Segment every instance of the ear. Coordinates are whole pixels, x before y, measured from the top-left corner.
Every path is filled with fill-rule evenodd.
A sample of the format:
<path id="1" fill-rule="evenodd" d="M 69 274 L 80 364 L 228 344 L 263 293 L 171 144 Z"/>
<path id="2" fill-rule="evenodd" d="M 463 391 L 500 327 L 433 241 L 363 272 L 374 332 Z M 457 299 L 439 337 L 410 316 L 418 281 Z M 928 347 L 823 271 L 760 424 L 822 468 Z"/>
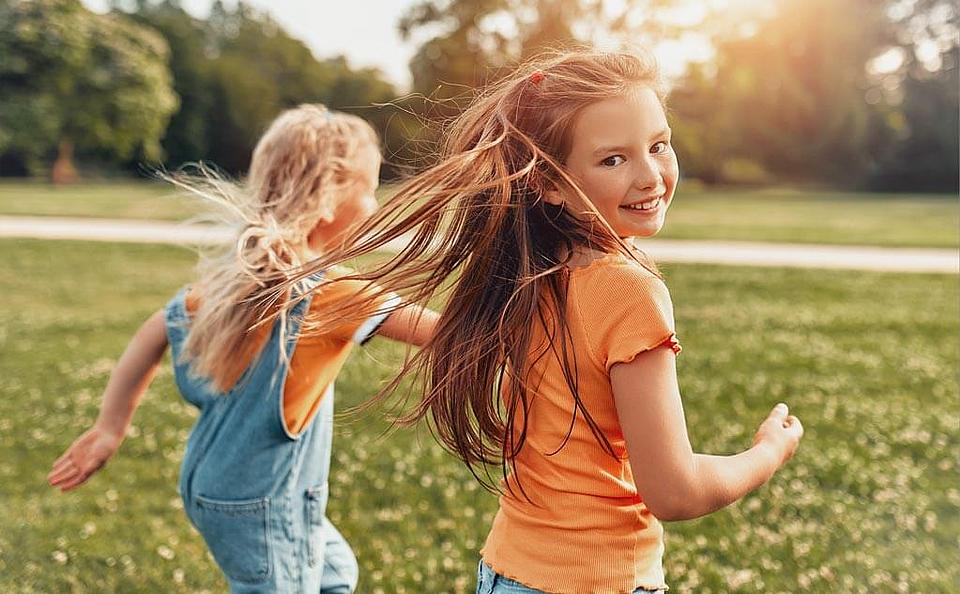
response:
<path id="1" fill-rule="evenodd" d="M 549 179 L 544 178 L 541 182 L 542 186 L 541 195 L 542 199 L 547 203 L 555 206 L 562 207 L 566 201 L 563 193 L 555 182 Z"/>
<path id="2" fill-rule="evenodd" d="M 556 206 L 562 207 L 565 201 L 560 191 L 555 186 L 551 185 L 550 189 L 544 190 L 542 193 L 543 200 L 549 204 Z"/>

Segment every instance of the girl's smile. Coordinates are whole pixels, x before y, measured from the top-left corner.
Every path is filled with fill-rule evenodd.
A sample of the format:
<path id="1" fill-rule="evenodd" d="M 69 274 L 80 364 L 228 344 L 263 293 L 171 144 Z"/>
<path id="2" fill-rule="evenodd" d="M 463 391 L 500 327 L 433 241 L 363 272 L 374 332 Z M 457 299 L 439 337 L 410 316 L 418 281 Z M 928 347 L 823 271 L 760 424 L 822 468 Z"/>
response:
<path id="1" fill-rule="evenodd" d="M 648 200 L 643 200 L 623 205 L 619 207 L 626 209 L 635 213 L 649 215 L 659 213 L 660 209 L 665 205 L 664 195 L 660 195 Z"/>

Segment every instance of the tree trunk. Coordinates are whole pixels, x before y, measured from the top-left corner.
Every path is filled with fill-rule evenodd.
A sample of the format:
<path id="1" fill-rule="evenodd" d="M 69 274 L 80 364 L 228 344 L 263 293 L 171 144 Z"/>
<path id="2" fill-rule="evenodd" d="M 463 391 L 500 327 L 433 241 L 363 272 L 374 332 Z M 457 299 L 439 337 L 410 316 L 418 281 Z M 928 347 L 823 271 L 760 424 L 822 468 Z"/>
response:
<path id="1" fill-rule="evenodd" d="M 58 147 L 58 154 L 52 168 L 51 174 L 52 182 L 57 185 L 61 185 L 73 183 L 77 181 L 78 177 L 76 169 L 73 163 L 73 153 L 74 145 L 70 139 L 64 138 L 60 140 Z"/>

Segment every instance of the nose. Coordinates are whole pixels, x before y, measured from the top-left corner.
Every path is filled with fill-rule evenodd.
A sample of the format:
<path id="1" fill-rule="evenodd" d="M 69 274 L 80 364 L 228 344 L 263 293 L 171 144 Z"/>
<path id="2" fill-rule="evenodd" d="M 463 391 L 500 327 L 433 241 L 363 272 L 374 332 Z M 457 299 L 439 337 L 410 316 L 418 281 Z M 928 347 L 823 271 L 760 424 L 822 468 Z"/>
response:
<path id="1" fill-rule="evenodd" d="M 633 186 L 642 191 L 649 191 L 658 189 L 660 187 L 662 178 L 660 168 L 657 162 L 649 157 L 635 160 L 636 168 Z"/>

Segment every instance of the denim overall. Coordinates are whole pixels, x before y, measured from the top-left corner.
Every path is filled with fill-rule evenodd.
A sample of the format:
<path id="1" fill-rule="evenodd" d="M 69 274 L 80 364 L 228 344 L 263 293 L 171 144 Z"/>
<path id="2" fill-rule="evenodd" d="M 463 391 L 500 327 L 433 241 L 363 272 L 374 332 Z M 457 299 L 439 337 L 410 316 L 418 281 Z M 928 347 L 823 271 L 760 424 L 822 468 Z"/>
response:
<path id="1" fill-rule="evenodd" d="M 355 588 L 358 575 L 357 563 L 349 546 L 325 516 L 332 438 L 333 388 L 329 388 L 314 419 L 300 435 L 289 435 L 283 421 L 283 392 L 289 364 L 280 361 L 280 323 L 275 324 L 261 352 L 229 393 L 218 392 L 209 382 L 191 375 L 180 357 L 190 323 L 185 303 L 186 290 L 182 290 L 166 306 L 166 326 L 173 357 L 176 383 L 183 397 L 201 411 L 188 440 L 178 487 L 188 516 L 206 542 L 215 559 L 227 577 L 232 593 L 351 593 Z M 288 316 L 286 345 L 288 361 L 293 355 L 302 318 L 310 303 L 309 296 L 298 303 Z"/>

